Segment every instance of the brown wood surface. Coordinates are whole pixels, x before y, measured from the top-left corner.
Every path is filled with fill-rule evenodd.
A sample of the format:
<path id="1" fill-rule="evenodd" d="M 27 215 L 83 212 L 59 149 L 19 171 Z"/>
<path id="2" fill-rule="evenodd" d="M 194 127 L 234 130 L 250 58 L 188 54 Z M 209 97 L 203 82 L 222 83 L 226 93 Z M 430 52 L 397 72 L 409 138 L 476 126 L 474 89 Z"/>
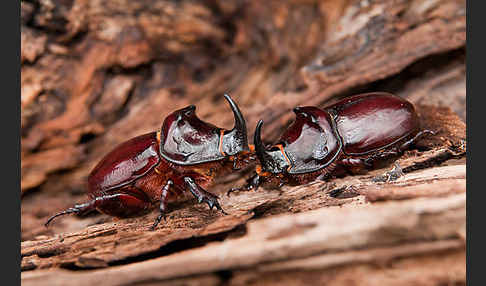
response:
<path id="1" fill-rule="evenodd" d="M 34 0 L 21 2 L 21 107 L 22 285 L 84 285 L 96 282 L 111 285 L 305 285 L 311 284 L 342 285 L 465 285 L 466 111 L 465 59 L 466 21 L 465 1 L 448 0 L 298 1 L 157 1 Z M 393 167 L 391 163 L 365 174 L 314 182 L 302 186 L 226 194 L 230 188 L 243 184 L 252 168 L 219 179 L 209 191 L 219 195 L 222 206 L 230 215 L 209 210 L 189 196 L 169 204 L 170 213 L 166 221 L 153 232 L 147 231 L 158 213 L 154 212 L 142 217 L 118 220 L 96 213 L 85 217 L 65 216 L 46 228 L 42 225 L 50 215 L 85 199 L 86 176 L 101 156 L 126 139 L 159 128 L 164 116 L 176 109 L 195 103 L 199 118 L 228 129 L 232 124 L 232 115 L 221 94 L 229 92 L 240 107 L 247 121 L 248 133 L 252 134 L 257 121 L 264 119 L 263 139 L 268 142 L 274 140 L 293 118 L 292 108 L 299 105 L 323 106 L 345 96 L 367 91 L 389 91 L 408 99 L 415 104 L 423 127 L 436 131 L 436 135 L 424 138 L 397 160 L 406 175 L 395 181 L 379 180 Z"/>

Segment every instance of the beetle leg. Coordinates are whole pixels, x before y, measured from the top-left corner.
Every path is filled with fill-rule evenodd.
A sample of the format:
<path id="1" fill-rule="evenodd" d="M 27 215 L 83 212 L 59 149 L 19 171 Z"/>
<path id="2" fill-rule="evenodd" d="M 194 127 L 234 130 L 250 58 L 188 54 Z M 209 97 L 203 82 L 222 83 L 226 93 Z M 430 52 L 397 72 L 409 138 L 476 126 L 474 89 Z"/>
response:
<path id="1" fill-rule="evenodd" d="M 168 180 L 166 184 L 163 188 L 161 194 L 159 210 L 160 212 L 159 216 L 156 219 L 154 223 L 150 229 L 154 231 L 156 227 L 160 222 L 163 217 L 165 221 L 165 214 L 167 206 L 167 200 L 169 192 L 170 187 L 174 184 L 172 180 Z"/>
<path id="2" fill-rule="evenodd" d="M 433 135 L 437 134 L 433 131 L 429 130 L 423 130 L 419 132 L 414 136 L 414 137 L 400 145 L 399 150 L 399 151 L 403 151 L 407 149 L 411 144 L 415 143 L 418 139 L 424 135 L 429 134 Z"/>
<path id="3" fill-rule="evenodd" d="M 354 175 L 361 174 L 365 173 L 367 169 L 371 168 L 372 166 L 372 162 L 374 158 L 353 158 L 349 157 L 351 158 L 345 158 L 339 161 L 339 164 L 344 167 L 347 171 Z"/>
<path id="4" fill-rule="evenodd" d="M 219 210 L 224 214 L 227 214 L 221 207 L 218 201 L 218 196 L 212 194 L 208 192 L 198 185 L 192 178 L 188 177 L 184 177 L 184 180 L 189 191 L 197 198 L 198 202 L 199 203 L 206 202 L 211 210 L 214 207 Z"/>
<path id="5" fill-rule="evenodd" d="M 242 169 L 238 166 L 236 158 L 235 160 L 234 158 L 233 163 L 232 169 L 235 170 L 239 170 Z"/>
<path id="6" fill-rule="evenodd" d="M 110 200 L 123 194 L 114 194 L 112 195 L 105 195 L 100 197 L 96 197 L 96 198 L 88 202 L 81 204 L 77 204 L 73 207 L 69 208 L 50 217 L 45 224 L 46 228 L 48 226 L 51 221 L 57 217 L 68 214 L 85 212 L 91 210 L 93 210 L 100 205 L 105 201 Z"/>
<path id="7" fill-rule="evenodd" d="M 238 191 L 249 191 L 253 189 L 256 191 L 258 188 L 261 182 L 260 179 L 260 177 L 256 172 L 253 176 L 248 179 L 247 178 L 247 183 L 245 186 L 236 188 L 232 188 L 227 192 L 227 196 L 231 195 L 230 194 L 230 193 Z"/>
<path id="8" fill-rule="evenodd" d="M 392 169 L 393 170 L 388 171 L 384 174 L 383 175 L 379 175 L 373 178 L 372 179 L 373 182 L 389 182 L 397 180 L 399 178 L 404 175 L 403 171 L 401 167 L 397 161 L 395 161 L 394 166 Z"/>

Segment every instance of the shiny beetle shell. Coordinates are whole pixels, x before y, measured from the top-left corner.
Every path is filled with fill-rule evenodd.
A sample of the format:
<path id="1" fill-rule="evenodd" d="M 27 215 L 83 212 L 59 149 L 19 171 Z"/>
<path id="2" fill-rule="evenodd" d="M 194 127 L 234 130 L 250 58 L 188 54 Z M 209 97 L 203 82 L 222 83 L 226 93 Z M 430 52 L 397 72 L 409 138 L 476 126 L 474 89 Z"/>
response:
<path id="1" fill-rule="evenodd" d="M 296 115 L 295 121 L 286 129 L 277 142 L 267 149 L 261 139 L 261 129 L 264 121 L 258 122 L 254 134 L 255 150 L 260 163 L 254 176 L 249 179 L 246 189 L 251 189 L 256 187 L 264 181 L 281 185 L 287 182 L 302 183 L 320 177 L 330 175 L 337 166 L 352 170 L 366 169 L 375 162 L 399 154 L 424 134 L 434 132 L 427 130 L 420 131 L 419 120 L 413 105 L 403 98 L 384 92 L 375 92 L 348 97 L 322 109 L 310 106 L 297 107 L 293 110 Z"/>
<path id="2" fill-rule="evenodd" d="M 149 172 L 155 166 L 159 163 L 160 159 L 158 155 L 156 133 L 152 132 L 147 134 L 141 135 L 122 143 L 116 147 L 103 158 L 94 168 L 88 177 L 88 192 L 92 195 L 96 195 L 108 192 L 114 188 L 118 188 L 130 183 Z"/>
<path id="3" fill-rule="evenodd" d="M 324 109 L 329 113 L 334 114 L 338 134 L 342 139 L 344 146 L 344 152 L 349 155 L 359 155 L 368 154 L 393 145 L 419 132 L 419 122 L 418 117 L 413 105 L 404 99 L 388 93 L 369 93 L 355 96 L 342 100 Z"/>
<path id="4" fill-rule="evenodd" d="M 188 165 L 216 161 L 244 150 L 249 150 L 246 129 L 246 124 L 237 105 L 226 96 L 234 113 L 235 119 L 235 129 L 228 131 L 200 120 L 195 114 L 195 106 L 192 105 L 171 114 L 165 119 L 161 128 L 160 149 L 160 153 L 163 158 L 173 163 L 180 165 Z"/>
<path id="5" fill-rule="evenodd" d="M 192 105 L 175 111 L 166 117 L 159 131 L 153 132 L 138 136 L 118 145 L 97 164 L 88 176 L 88 195 L 91 200 L 85 203 L 79 204 L 53 216 L 46 222 L 46 226 L 55 218 L 62 215 L 73 213 L 81 213 L 95 209 L 112 216 L 125 217 L 141 215 L 152 209 L 154 204 L 158 202 L 160 213 L 152 228 L 156 227 L 166 212 L 168 199 L 179 196 L 183 191 L 188 191 L 196 197 L 198 201 L 207 203 L 210 208 L 216 207 L 224 213 L 218 202 L 218 197 L 208 192 L 203 188 L 210 185 L 215 178 L 252 161 L 251 152 L 247 141 L 246 124 L 241 112 L 238 107 L 226 93 L 224 96 L 233 111 L 235 122 L 234 128 L 230 130 L 219 128 L 198 118 L 195 113 L 196 106 Z"/>

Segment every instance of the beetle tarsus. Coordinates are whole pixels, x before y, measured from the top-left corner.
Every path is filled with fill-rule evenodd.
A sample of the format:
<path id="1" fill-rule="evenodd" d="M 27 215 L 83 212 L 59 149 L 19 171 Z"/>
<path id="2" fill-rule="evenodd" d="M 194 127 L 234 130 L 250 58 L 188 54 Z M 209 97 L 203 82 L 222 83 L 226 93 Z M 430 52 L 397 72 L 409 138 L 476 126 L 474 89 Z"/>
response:
<path id="1" fill-rule="evenodd" d="M 231 193 L 236 192 L 244 191 L 257 190 L 260 184 L 260 177 L 258 174 L 254 174 L 253 176 L 248 179 L 247 178 L 247 182 L 245 186 L 236 188 L 232 188 L 227 192 L 227 196 L 229 197 Z"/>
<path id="2" fill-rule="evenodd" d="M 165 213 L 160 213 L 154 222 L 154 223 L 150 228 L 151 231 L 154 231 L 162 219 L 163 218 L 165 222 L 166 220 L 166 218 Z"/>
<path id="3" fill-rule="evenodd" d="M 255 188 L 253 185 L 249 184 L 246 185 L 242 187 L 238 187 L 232 188 L 227 192 L 227 196 L 229 197 L 231 193 L 235 192 L 248 191 L 249 191 Z"/>
<path id="4" fill-rule="evenodd" d="M 239 188 L 233 187 L 235 188 L 231 188 L 226 194 L 229 198 L 230 196 L 230 194 L 234 192 L 238 192 L 246 188 L 244 187 L 237 187 Z"/>
<path id="5" fill-rule="evenodd" d="M 403 151 L 407 149 L 408 149 L 409 146 L 415 143 L 418 139 L 427 134 L 434 135 L 437 133 L 431 130 L 422 130 L 419 132 L 412 138 L 403 143 L 399 148 L 399 151 Z"/>
<path id="6" fill-rule="evenodd" d="M 376 176 L 371 180 L 374 182 L 387 182 L 396 181 L 396 180 L 404 175 L 403 169 L 401 167 L 398 162 L 395 162 L 393 167 L 392 170 L 386 172 L 385 174 Z"/>
<path id="7" fill-rule="evenodd" d="M 163 217 L 165 222 L 166 221 L 165 212 L 166 214 L 167 204 L 167 200 L 169 192 L 170 187 L 174 184 L 172 180 L 168 180 L 165 186 L 162 188 L 160 200 L 160 204 L 159 209 L 160 213 L 151 227 L 150 230 L 155 230 L 155 229 L 162 219 Z"/>
<path id="8" fill-rule="evenodd" d="M 224 214 L 227 215 L 227 214 L 221 207 L 218 201 L 219 197 L 208 192 L 198 185 L 197 185 L 193 179 L 189 177 L 185 177 L 184 180 L 188 189 L 194 196 L 198 201 L 198 203 L 202 203 L 203 202 L 207 203 L 211 211 L 214 207 L 219 210 Z"/>
<path id="9" fill-rule="evenodd" d="M 387 172 L 387 182 L 394 181 L 403 176 L 404 176 L 404 174 L 403 170 L 397 161 L 396 163 L 395 161 L 393 169 L 391 171 Z"/>

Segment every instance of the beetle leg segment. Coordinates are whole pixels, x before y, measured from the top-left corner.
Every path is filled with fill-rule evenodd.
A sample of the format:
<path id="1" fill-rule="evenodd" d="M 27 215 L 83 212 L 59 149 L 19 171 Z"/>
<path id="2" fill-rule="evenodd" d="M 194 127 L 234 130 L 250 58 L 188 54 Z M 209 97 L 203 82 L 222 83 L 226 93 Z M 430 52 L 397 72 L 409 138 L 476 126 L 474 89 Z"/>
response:
<path id="1" fill-rule="evenodd" d="M 219 210 L 224 214 L 227 214 L 221 207 L 218 201 L 218 196 L 212 194 L 208 192 L 198 185 L 192 178 L 188 177 L 184 177 L 184 180 L 186 184 L 187 189 L 197 198 L 198 202 L 199 203 L 206 202 L 211 210 L 215 207 Z"/>
<path id="2" fill-rule="evenodd" d="M 394 166 L 392 169 L 393 170 L 388 171 L 384 174 L 383 175 L 379 175 L 373 178 L 372 179 L 373 182 L 389 182 L 394 181 L 403 176 L 404 174 L 402 169 L 398 162 L 395 161 Z"/>
<path id="3" fill-rule="evenodd" d="M 342 167 L 343 165 L 347 171 L 355 175 L 364 173 L 367 169 L 372 167 L 372 163 L 373 159 L 367 158 L 368 159 L 356 158 L 345 158 L 341 160 L 340 159 L 339 163 Z"/>
<path id="4" fill-rule="evenodd" d="M 78 204 L 73 207 L 69 208 L 50 217 L 45 224 L 47 228 L 49 224 L 54 218 L 64 215 L 75 213 L 80 213 L 95 209 L 95 208 L 99 206 L 105 201 L 110 200 L 121 195 L 122 194 L 115 194 L 111 195 L 107 195 L 99 197 L 96 198 L 88 202 L 82 204 Z"/>
<path id="5" fill-rule="evenodd" d="M 166 211 L 167 207 L 167 199 L 169 194 L 169 190 L 172 185 L 173 185 L 173 181 L 172 180 L 168 180 L 166 184 L 163 188 L 161 193 L 159 210 L 160 212 L 154 223 L 150 229 L 154 231 L 156 227 L 160 222 L 162 218 L 166 219 L 165 216 Z"/>
<path id="6" fill-rule="evenodd" d="M 400 152 L 401 151 L 408 149 L 409 146 L 414 143 L 421 137 L 427 134 L 433 135 L 437 134 L 433 131 L 429 130 L 423 130 L 419 132 L 414 136 L 414 137 L 407 141 L 402 144 L 399 148 Z"/>
<path id="7" fill-rule="evenodd" d="M 245 186 L 236 188 L 231 188 L 227 193 L 228 198 L 232 192 L 247 191 L 249 191 L 253 189 L 256 191 L 258 188 L 261 182 L 260 177 L 256 172 L 255 174 L 248 179 L 247 178 L 247 183 Z"/>
<path id="8" fill-rule="evenodd" d="M 427 134 L 435 135 L 435 132 L 430 130 L 423 130 L 418 132 L 415 136 L 401 144 L 400 146 L 391 148 L 391 149 L 378 152 L 365 159 L 351 158 L 345 159 L 340 162 L 346 165 L 356 167 L 361 164 L 357 161 L 361 160 L 365 167 L 369 168 L 373 166 L 373 162 L 377 160 L 384 159 L 394 156 L 398 155 L 407 149 L 421 137 Z"/>

